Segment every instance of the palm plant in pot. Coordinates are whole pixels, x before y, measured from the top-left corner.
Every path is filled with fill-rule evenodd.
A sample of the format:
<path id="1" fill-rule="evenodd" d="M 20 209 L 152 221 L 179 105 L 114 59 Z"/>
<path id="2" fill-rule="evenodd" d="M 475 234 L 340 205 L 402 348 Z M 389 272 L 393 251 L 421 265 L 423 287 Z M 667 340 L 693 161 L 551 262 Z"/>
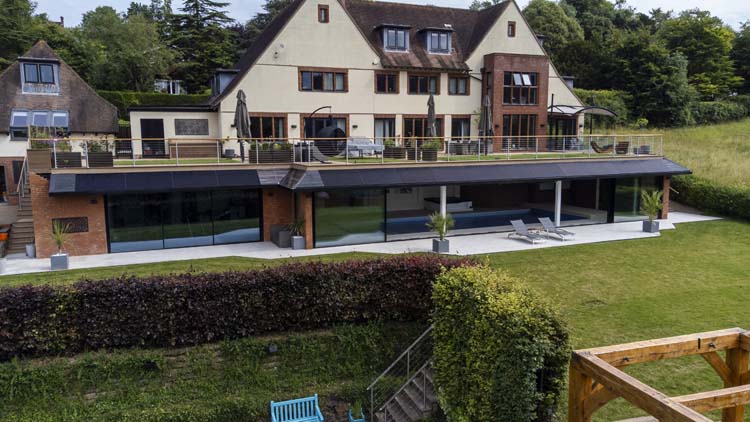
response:
<path id="1" fill-rule="evenodd" d="M 438 236 L 438 239 L 433 239 L 433 252 L 438 253 L 449 253 L 450 249 L 449 242 L 445 237 L 448 231 L 453 228 L 455 223 L 453 217 L 449 214 L 442 215 L 441 213 L 437 212 L 431 214 L 428 224 L 427 225 L 430 230 L 436 232 Z"/>
<path id="2" fill-rule="evenodd" d="M 655 191 L 643 191 L 641 194 L 641 212 L 648 216 L 648 220 L 643 222 L 643 231 L 649 233 L 655 233 L 659 231 L 659 222 L 654 220 L 663 208 L 663 192 L 659 190 Z"/>
<path id="3" fill-rule="evenodd" d="M 292 249 L 305 249 L 305 240 L 304 236 L 305 226 L 305 218 L 296 218 L 293 222 L 289 224 L 288 228 L 291 233 L 292 237 L 291 239 Z"/>
<path id="4" fill-rule="evenodd" d="M 63 270 L 68 269 L 69 263 L 68 254 L 62 251 L 68 236 L 69 230 L 69 226 L 61 221 L 54 219 L 52 227 L 52 237 L 58 249 L 58 253 L 50 256 L 51 270 Z"/>

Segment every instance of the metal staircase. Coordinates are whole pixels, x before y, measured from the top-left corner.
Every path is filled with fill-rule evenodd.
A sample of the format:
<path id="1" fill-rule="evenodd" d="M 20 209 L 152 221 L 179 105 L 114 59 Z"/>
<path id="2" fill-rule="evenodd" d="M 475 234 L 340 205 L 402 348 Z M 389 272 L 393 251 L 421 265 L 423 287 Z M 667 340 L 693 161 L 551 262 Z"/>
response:
<path id="1" fill-rule="evenodd" d="M 408 422 L 421 420 L 433 414 L 438 408 L 433 380 L 432 361 L 433 345 L 430 327 L 416 339 L 389 367 L 371 383 L 367 390 L 370 398 L 370 420 L 377 422 Z"/>
<path id="2" fill-rule="evenodd" d="M 32 209 L 32 202 L 28 180 L 28 161 L 24 160 L 17 188 L 17 193 L 19 197 L 19 201 L 16 221 L 12 224 L 9 239 L 9 247 L 7 253 L 10 254 L 26 253 L 26 244 L 34 243 L 35 239 Z"/>

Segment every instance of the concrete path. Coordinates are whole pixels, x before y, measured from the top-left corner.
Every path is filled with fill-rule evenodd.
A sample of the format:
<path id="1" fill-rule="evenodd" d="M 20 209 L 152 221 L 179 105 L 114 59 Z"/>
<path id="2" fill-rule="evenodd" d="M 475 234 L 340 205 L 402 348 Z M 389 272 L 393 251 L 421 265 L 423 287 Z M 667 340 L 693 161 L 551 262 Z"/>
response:
<path id="1" fill-rule="evenodd" d="M 432 239 L 420 239 L 382 243 L 303 250 L 280 249 L 270 242 L 264 242 L 184 248 L 70 257 L 70 269 L 78 269 L 175 261 L 234 256 L 267 259 L 321 255 L 352 252 L 367 252 L 387 254 L 395 254 L 431 251 Z M 645 233 L 641 231 L 642 222 L 632 222 L 572 227 L 566 228 L 576 233 L 575 240 L 563 242 L 551 238 L 544 243 L 533 245 L 526 241 L 508 238 L 507 233 L 495 233 L 449 237 L 452 255 L 470 255 L 496 253 L 603 242 L 656 237 L 660 235 Z M 11 256 L 5 259 L 5 269 L 2 274 L 17 274 L 50 271 L 50 259 L 32 259 Z M 674 229 L 674 224 L 714 220 L 718 218 L 677 212 L 672 212 L 667 221 L 662 221 L 661 228 L 665 230 Z"/>

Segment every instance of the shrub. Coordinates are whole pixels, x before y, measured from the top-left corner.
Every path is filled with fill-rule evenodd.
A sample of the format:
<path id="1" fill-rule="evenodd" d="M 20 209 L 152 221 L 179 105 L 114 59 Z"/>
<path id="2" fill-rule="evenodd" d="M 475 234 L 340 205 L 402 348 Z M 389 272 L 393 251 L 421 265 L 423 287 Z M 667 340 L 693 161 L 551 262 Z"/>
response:
<path id="1" fill-rule="evenodd" d="M 371 260 L 356 260 L 332 263 L 309 262 L 289 264 L 255 271 L 154 276 L 144 278 L 126 277 L 96 281 L 81 281 L 72 285 L 56 287 L 44 286 L 0 289 L 0 359 L 6 360 L 15 356 L 57 354 L 118 347 L 162 347 L 190 345 L 279 331 L 321 329 L 335 324 L 374 321 L 423 321 L 429 318 L 432 284 L 442 269 L 474 263 L 469 259 L 456 259 L 423 255 Z"/>
<path id="2" fill-rule="evenodd" d="M 199 95 L 195 94 L 187 95 L 174 95 L 156 92 L 117 91 L 109 91 L 101 90 L 96 92 L 102 97 L 117 107 L 120 119 L 129 119 L 128 107 L 142 105 L 150 105 L 171 106 L 204 104 L 209 100 L 209 95 Z"/>
<path id="3" fill-rule="evenodd" d="M 550 421 L 565 383 L 565 377 L 570 350 L 567 331 L 553 309 L 504 273 L 482 266 L 446 270 L 436 281 L 433 296 L 435 307 L 433 323 L 435 378 L 440 403 L 449 421 Z"/>
<path id="4" fill-rule="evenodd" d="M 692 117 L 697 125 L 702 125 L 713 124 L 740 119 L 744 117 L 748 114 L 747 108 L 742 104 L 738 102 L 722 101 L 712 101 L 710 102 L 696 102 L 692 105 L 691 110 Z"/>
<path id="5" fill-rule="evenodd" d="M 622 91 L 612 90 L 588 90 L 576 88 L 574 93 L 587 105 L 594 105 L 607 108 L 616 113 L 617 117 L 611 117 L 595 116 L 595 125 L 610 128 L 617 126 L 623 126 L 629 123 L 631 114 L 627 104 L 629 98 L 628 94 Z M 588 125 L 588 119 L 586 124 Z"/>
<path id="6" fill-rule="evenodd" d="M 676 201 L 706 211 L 712 211 L 725 216 L 750 220 L 750 188 L 738 186 L 725 185 L 703 178 L 692 176 L 677 176 L 672 179 L 671 184 L 675 191 L 672 198 Z"/>

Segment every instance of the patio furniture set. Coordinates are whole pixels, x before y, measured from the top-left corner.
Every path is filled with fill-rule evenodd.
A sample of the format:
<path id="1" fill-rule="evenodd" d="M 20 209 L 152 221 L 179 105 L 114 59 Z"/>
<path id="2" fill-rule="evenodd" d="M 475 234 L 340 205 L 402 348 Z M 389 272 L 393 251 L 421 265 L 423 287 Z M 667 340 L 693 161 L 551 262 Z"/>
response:
<path id="1" fill-rule="evenodd" d="M 543 217 L 538 219 L 544 229 L 529 229 L 522 220 L 511 220 L 514 232 L 508 234 L 509 238 L 513 237 L 529 241 L 533 244 L 544 242 L 552 236 L 561 241 L 571 240 L 575 237 L 575 233 L 556 227 L 555 224 L 547 217 Z"/>

